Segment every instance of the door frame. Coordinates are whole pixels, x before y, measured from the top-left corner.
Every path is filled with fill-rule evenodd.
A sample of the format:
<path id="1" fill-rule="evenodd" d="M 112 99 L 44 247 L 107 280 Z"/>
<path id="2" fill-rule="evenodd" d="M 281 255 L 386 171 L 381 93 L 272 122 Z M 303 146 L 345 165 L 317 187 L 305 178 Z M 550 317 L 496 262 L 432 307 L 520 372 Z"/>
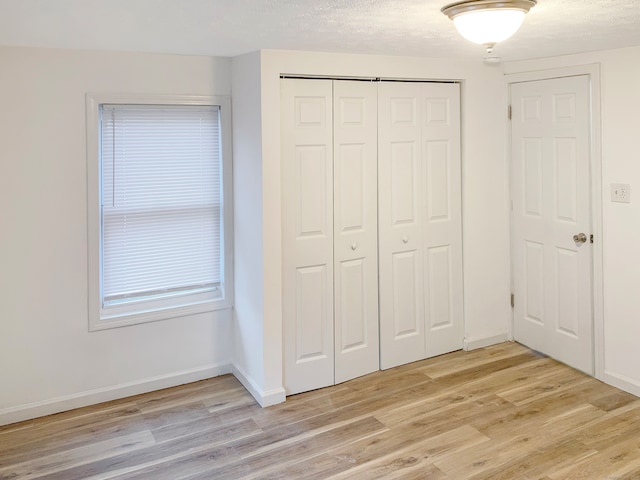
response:
<path id="1" fill-rule="evenodd" d="M 511 84 L 576 76 L 588 76 L 590 81 L 590 133 L 591 213 L 592 233 L 595 239 L 592 249 L 592 283 L 594 366 L 595 378 L 604 381 L 604 311 L 603 274 L 603 228 L 602 211 L 603 199 L 601 139 L 601 77 L 599 64 L 582 65 L 520 73 L 506 74 L 507 102 L 511 103 Z M 511 291 L 513 292 L 514 279 L 513 270 L 513 224 L 511 207 L 513 195 L 512 158 L 511 151 L 512 129 L 512 123 L 508 120 L 507 151 L 506 158 L 507 162 L 509 202 L 508 217 L 510 236 Z M 508 333 L 510 341 L 514 339 L 514 312 L 512 308 Z"/>

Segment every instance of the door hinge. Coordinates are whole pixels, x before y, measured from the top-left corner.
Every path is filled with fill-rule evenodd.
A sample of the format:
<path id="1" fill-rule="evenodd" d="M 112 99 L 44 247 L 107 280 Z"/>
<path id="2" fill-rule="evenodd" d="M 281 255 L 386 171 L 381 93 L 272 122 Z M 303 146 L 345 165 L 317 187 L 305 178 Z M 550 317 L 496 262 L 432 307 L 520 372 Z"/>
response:
<path id="1" fill-rule="evenodd" d="M 515 304 L 515 295 L 512 293 L 510 296 L 510 303 L 512 308 L 514 308 Z"/>
<path id="2" fill-rule="evenodd" d="M 590 236 L 590 243 L 593 244 L 594 242 L 594 236 L 592 233 Z"/>
<path id="3" fill-rule="evenodd" d="M 510 104 L 508 107 L 508 119 L 511 120 L 512 118 L 512 107 Z"/>

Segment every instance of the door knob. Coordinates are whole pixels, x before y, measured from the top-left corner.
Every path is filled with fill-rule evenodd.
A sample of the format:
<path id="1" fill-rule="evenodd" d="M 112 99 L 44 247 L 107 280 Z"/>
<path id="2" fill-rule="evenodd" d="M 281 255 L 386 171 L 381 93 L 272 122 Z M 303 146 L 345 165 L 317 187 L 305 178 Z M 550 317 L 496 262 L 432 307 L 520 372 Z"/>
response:
<path id="1" fill-rule="evenodd" d="M 357 243 L 353 243 L 351 246 L 351 248 L 354 252 L 358 247 L 358 244 Z"/>
<path id="2" fill-rule="evenodd" d="M 403 243 L 406 244 L 408 243 L 409 239 L 408 237 L 403 237 L 402 240 Z"/>
<path id="3" fill-rule="evenodd" d="M 584 233 L 580 233 L 572 236 L 575 243 L 586 243 L 587 239 L 587 235 Z"/>

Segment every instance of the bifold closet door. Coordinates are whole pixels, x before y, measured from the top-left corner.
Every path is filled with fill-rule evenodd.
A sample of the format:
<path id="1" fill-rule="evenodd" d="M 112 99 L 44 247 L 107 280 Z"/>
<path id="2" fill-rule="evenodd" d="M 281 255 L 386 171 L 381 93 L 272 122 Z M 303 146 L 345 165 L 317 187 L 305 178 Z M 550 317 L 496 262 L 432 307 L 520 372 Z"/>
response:
<path id="1" fill-rule="evenodd" d="M 335 384 L 379 370 L 378 282 L 377 255 L 377 85 L 371 82 L 353 81 L 334 81 L 334 261 L 335 355 Z"/>
<path id="2" fill-rule="evenodd" d="M 377 89 L 374 83 L 348 81 L 284 79 L 281 90 L 283 211 L 283 267 L 284 381 L 287 394 L 293 394 L 342 382 L 379 369 L 377 257 Z"/>
<path id="3" fill-rule="evenodd" d="M 384 369 L 459 349 L 463 347 L 461 193 L 460 138 L 460 98 L 459 84 L 382 82 L 379 86 L 379 148 L 379 262 L 381 365 Z"/>
<path id="4" fill-rule="evenodd" d="M 281 118 L 282 140 L 281 151 L 283 206 L 283 312 L 285 388 L 288 395 L 334 384 L 333 231 L 333 102 L 332 81 L 284 79 L 281 84 Z"/>

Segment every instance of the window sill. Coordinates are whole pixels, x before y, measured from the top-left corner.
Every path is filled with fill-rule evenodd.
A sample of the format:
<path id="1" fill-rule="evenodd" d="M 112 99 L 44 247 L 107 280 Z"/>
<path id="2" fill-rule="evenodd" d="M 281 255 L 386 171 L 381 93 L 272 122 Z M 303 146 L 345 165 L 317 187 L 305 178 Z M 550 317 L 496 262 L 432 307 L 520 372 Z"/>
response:
<path id="1" fill-rule="evenodd" d="M 110 315 L 104 312 L 100 312 L 100 319 L 90 321 L 89 330 L 91 332 L 99 331 L 165 320 L 223 310 L 230 310 L 233 306 L 228 300 L 210 300 L 192 304 L 145 311 L 140 311 L 129 313 L 119 313 Z"/>

